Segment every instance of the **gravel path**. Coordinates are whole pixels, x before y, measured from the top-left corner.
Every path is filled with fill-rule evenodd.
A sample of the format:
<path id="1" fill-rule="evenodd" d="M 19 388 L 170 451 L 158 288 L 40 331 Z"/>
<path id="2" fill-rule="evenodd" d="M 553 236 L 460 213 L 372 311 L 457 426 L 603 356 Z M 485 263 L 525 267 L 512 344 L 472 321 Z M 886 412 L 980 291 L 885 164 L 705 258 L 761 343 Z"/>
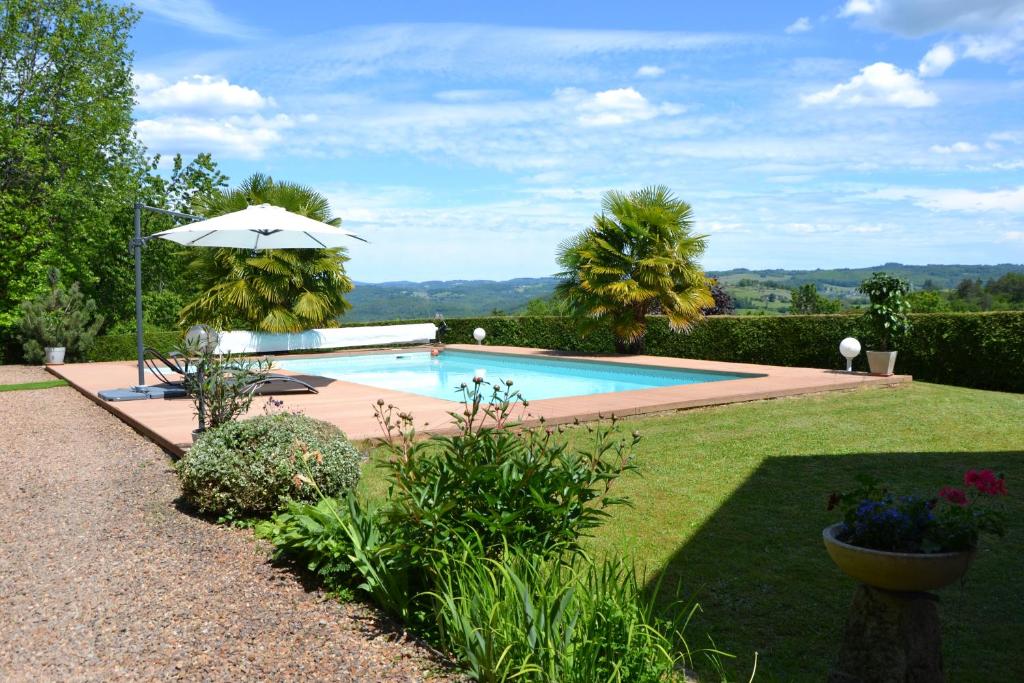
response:
<path id="1" fill-rule="evenodd" d="M 0 393 L 0 640 L 0 680 L 262 680 L 417 681 L 435 677 L 441 669 L 415 644 L 397 641 L 367 607 L 328 600 L 319 592 L 307 592 L 292 573 L 268 565 L 265 552 L 247 532 L 219 527 L 180 512 L 173 504 L 179 493 L 177 479 L 164 452 L 70 388 Z M 8 369 L 1 368 L 0 382 L 7 382 Z"/>
<path id="2" fill-rule="evenodd" d="M 0 365 L 0 384 L 16 384 L 47 381 L 57 379 L 54 375 L 50 374 L 43 366 L 17 365 Z"/>

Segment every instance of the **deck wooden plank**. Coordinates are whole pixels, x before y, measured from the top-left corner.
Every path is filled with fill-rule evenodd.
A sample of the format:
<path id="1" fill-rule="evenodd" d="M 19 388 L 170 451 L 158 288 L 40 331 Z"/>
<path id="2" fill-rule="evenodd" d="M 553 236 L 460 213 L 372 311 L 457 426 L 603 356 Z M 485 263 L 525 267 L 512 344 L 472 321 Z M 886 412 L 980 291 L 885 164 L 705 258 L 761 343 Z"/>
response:
<path id="1" fill-rule="evenodd" d="M 550 424 L 595 420 L 600 416 L 627 416 L 870 386 L 890 386 L 912 381 L 906 374 L 884 377 L 838 371 L 650 356 L 576 355 L 539 349 L 498 346 L 447 345 L 452 350 L 543 358 L 550 357 L 621 364 L 734 373 L 755 373 L 764 376 L 603 394 L 530 401 L 524 424 L 536 425 L 542 417 Z M 381 436 L 372 410 L 378 398 L 412 413 L 417 429 L 426 433 L 451 432 L 450 412 L 461 408 L 456 402 L 326 378 L 317 377 L 313 379 L 320 393 L 290 392 L 273 395 L 284 402 L 284 407 L 337 425 L 356 442 Z M 188 448 L 195 419 L 190 399 L 108 402 L 97 397 L 100 390 L 131 386 L 137 380 L 134 360 L 113 362 L 68 364 L 48 367 L 51 372 L 164 448 L 179 455 Z M 266 401 L 257 397 L 248 415 L 262 414 Z M 307 357 L 330 357 L 361 352 L 340 352 Z M 387 349 L 390 354 L 423 349 Z"/>

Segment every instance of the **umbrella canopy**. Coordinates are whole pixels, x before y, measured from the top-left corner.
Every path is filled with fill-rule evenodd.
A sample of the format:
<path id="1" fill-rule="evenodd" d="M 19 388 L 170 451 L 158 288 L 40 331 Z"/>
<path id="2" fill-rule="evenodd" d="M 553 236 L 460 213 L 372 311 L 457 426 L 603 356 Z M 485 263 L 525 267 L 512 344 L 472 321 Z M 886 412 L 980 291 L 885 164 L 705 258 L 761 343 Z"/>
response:
<path id="1" fill-rule="evenodd" d="M 344 247 L 348 239 L 364 240 L 352 232 L 287 211 L 283 208 L 266 204 L 262 204 L 157 233 L 152 236 L 188 246 L 220 247 L 246 249 L 315 249 Z"/>

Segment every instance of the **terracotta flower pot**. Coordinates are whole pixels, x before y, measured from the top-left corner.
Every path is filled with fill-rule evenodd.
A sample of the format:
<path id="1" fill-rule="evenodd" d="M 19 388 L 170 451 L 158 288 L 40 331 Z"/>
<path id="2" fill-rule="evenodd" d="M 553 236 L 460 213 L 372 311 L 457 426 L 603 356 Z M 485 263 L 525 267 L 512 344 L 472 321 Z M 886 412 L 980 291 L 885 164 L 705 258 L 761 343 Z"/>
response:
<path id="1" fill-rule="evenodd" d="M 823 529 L 823 540 L 830 557 L 845 574 L 861 582 L 874 587 L 895 591 L 926 591 L 935 590 L 956 582 L 965 575 L 975 554 L 974 550 L 958 552 L 938 553 L 903 553 L 880 551 L 847 544 L 836 538 L 842 525 L 838 523 Z"/>

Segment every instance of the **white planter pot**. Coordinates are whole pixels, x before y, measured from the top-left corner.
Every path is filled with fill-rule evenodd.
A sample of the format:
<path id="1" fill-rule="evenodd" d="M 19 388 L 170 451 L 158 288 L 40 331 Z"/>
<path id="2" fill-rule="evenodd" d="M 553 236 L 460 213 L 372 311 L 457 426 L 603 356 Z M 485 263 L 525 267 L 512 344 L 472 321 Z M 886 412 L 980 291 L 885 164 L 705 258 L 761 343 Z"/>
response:
<path id="1" fill-rule="evenodd" d="M 876 375 L 889 376 L 894 374 L 894 369 L 897 353 L 896 351 L 867 351 L 867 356 L 870 373 Z"/>
<path id="2" fill-rule="evenodd" d="M 65 347 L 44 347 L 45 355 L 45 360 L 46 364 L 51 365 L 63 364 L 65 355 Z"/>

